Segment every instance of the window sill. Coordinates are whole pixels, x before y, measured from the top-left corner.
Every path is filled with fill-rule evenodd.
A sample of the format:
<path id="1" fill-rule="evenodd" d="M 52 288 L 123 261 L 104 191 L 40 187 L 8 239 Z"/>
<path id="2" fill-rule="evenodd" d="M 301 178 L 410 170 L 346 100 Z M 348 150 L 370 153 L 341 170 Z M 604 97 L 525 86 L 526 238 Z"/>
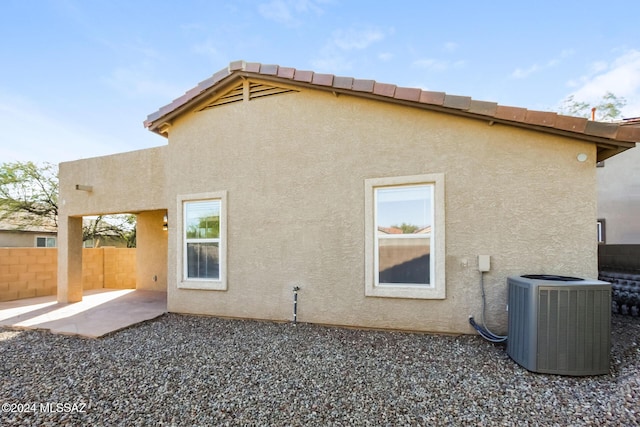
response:
<path id="1" fill-rule="evenodd" d="M 366 289 L 365 296 L 370 297 L 400 298 L 409 299 L 445 299 L 446 296 L 444 287 L 437 288 L 433 286 L 414 286 L 378 285 L 376 286 L 368 286 Z"/>
<path id="2" fill-rule="evenodd" d="M 224 291 L 228 290 L 225 282 L 219 281 L 183 281 L 178 283 L 178 288 L 181 289 L 204 290 Z"/>

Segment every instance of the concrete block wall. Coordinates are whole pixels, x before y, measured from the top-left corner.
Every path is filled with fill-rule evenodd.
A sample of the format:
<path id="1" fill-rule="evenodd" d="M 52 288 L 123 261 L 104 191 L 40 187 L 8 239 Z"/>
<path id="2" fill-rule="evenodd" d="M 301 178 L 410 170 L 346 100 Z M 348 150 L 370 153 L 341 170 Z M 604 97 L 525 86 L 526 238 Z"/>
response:
<path id="1" fill-rule="evenodd" d="M 83 287 L 84 290 L 99 289 L 104 287 L 105 276 L 104 275 L 104 252 L 102 248 L 93 249 L 85 248 L 82 255 L 83 259 L 82 277 Z"/>
<path id="2" fill-rule="evenodd" d="M 4 301 L 55 294 L 57 281 L 57 250 L 53 248 L 0 248 L 0 301 Z"/>
<path id="3" fill-rule="evenodd" d="M 56 248 L 0 248 L 0 301 L 4 301 L 56 294 L 57 288 L 57 264 L 58 256 Z M 120 289 L 136 289 L 136 250 L 120 248 L 83 249 L 83 289 L 115 288 Z"/>
<path id="4" fill-rule="evenodd" d="M 111 247 L 106 247 L 98 249 L 104 251 L 103 260 L 104 258 L 104 277 L 103 288 L 132 289 L 136 289 L 136 249 L 119 248 Z"/>

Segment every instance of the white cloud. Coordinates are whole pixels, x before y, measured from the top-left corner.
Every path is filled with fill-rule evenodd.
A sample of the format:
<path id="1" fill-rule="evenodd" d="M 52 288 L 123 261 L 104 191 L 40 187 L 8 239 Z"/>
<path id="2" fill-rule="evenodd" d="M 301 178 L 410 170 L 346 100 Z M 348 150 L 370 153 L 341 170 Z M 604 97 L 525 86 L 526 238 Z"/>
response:
<path id="1" fill-rule="evenodd" d="M 344 51 L 365 49 L 372 44 L 383 39 L 384 37 L 384 33 L 378 29 L 371 28 L 361 29 L 355 29 L 351 28 L 346 30 L 338 30 L 333 33 L 332 44 Z"/>
<path id="2" fill-rule="evenodd" d="M 628 104 L 622 109 L 623 117 L 640 117 L 640 50 L 629 50 L 609 63 L 602 61 L 597 62 L 592 65 L 588 74 L 572 80 L 567 85 L 578 88 L 571 93 L 576 101 L 596 103 L 609 91 L 616 96 L 625 98 Z"/>
<path id="3" fill-rule="evenodd" d="M 344 72 L 353 69 L 353 60 L 346 57 L 346 56 L 339 54 L 332 54 L 330 55 L 326 55 L 317 59 L 312 60 L 311 63 L 315 70 L 319 72 L 332 72 L 330 73 Z"/>
<path id="4" fill-rule="evenodd" d="M 517 79 L 521 79 L 526 78 L 535 73 L 552 68 L 557 66 L 565 59 L 573 55 L 574 51 L 569 49 L 565 49 L 560 52 L 557 57 L 551 59 L 542 64 L 538 63 L 535 63 L 525 68 L 516 68 L 511 74 L 511 78 Z"/>
<path id="5" fill-rule="evenodd" d="M 196 54 L 204 57 L 210 60 L 214 64 L 218 64 L 227 62 L 228 58 L 225 52 L 221 51 L 216 42 L 211 39 L 207 39 L 202 42 L 192 46 L 191 51 Z"/>
<path id="6" fill-rule="evenodd" d="M 323 13 L 322 9 L 319 5 L 323 1 L 303 0 L 271 0 L 271 2 L 259 4 L 258 9 L 259 13 L 266 19 L 289 26 L 299 26 L 301 22 L 298 16 L 307 13 L 311 12 L 319 15 Z"/>
<path id="7" fill-rule="evenodd" d="M 143 64 L 139 65 L 132 65 L 128 67 L 121 67 L 114 69 L 111 73 L 105 80 L 110 86 L 128 97 L 137 97 L 151 95 L 168 99 L 172 99 L 184 92 L 184 88 L 177 87 L 176 85 L 153 79 L 151 69 L 148 65 Z"/>
<path id="8" fill-rule="evenodd" d="M 317 71 L 333 72 L 346 71 L 352 68 L 354 61 L 354 51 L 364 51 L 372 45 L 383 40 L 386 36 L 385 31 L 372 27 L 352 27 L 352 28 L 337 30 L 333 32 L 329 40 L 320 51 L 320 56 L 310 62 Z M 391 59 L 392 54 L 388 53 L 379 54 L 377 59 L 386 60 Z M 392 28 L 389 32 L 393 32 Z"/>
<path id="9" fill-rule="evenodd" d="M 389 52 L 383 52 L 378 54 L 378 59 L 379 59 L 386 62 L 387 61 L 391 60 L 394 56 L 393 53 Z"/>
<path id="10" fill-rule="evenodd" d="M 608 64 L 604 61 L 597 61 L 591 65 L 591 73 L 595 74 L 606 70 L 608 68 Z"/>
<path id="11" fill-rule="evenodd" d="M 443 50 L 447 52 L 453 52 L 457 50 L 459 46 L 457 43 L 453 42 L 446 42 L 443 47 Z"/>

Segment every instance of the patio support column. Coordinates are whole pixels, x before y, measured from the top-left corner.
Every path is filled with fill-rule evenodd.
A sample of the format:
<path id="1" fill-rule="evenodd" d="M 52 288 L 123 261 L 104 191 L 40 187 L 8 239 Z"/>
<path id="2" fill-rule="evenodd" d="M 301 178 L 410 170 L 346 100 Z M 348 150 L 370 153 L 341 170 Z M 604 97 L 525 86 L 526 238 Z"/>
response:
<path id="1" fill-rule="evenodd" d="M 58 257 L 57 300 L 61 303 L 81 302 L 83 293 L 82 280 L 82 217 L 72 217 L 60 215 L 58 226 Z"/>

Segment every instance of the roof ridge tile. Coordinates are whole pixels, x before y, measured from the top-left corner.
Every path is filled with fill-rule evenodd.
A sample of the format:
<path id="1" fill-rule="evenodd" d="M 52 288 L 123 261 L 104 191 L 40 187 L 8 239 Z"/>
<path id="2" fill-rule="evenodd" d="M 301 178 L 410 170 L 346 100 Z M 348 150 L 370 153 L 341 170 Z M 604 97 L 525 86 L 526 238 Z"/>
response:
<path id="1" fill-rule="evenodd" d="M 400 87 L 396 87 L 394 98 L 404 100 L 419 102 L 422 90 L 418 88 Z"/>
<path id="2" fill-rule="evenodd" d="M 556 118 L 555 125 L 556 128 L 569 131 L 575 132 L 584 133 L 586 127 L 589 119 L 578 117 L 568 116 L 566 115 L 558 114 Z"/>
<path id="3" fill-rule="evenodd" d="M 373 93 L 375 84 L 375 80 L 359 79 L 355 78 L 353 82 L 352 90 L 360 92 L 364 92 Z"/>
<path id="4" fill-rule="evenodd" d="M 492 117 L 495 117 L 498 104 L 495 102 L 483 101 L 475 100 L 471 99 L 467 112 L 475 114 L 479 114 Z"/>
<path id="5" fill-rule="evenodd" d="M 443 101 L 443 106 L 451 108 L 462 110 L 468 110 L 471 103 L 471 97 L 455 95 L 445 94 L 444 103 Z"/>
<path id="6" fill-rule="evenodd" d="M 375 81 L 374 80 L 374 84 L 373 93 L 377 95 L 385 96 L 393 98 L 395 95 L 395 91 L 397 87 L 397 86 L 392 84 L 382 83 Z"/>
<path id="7" fill-rule="evenodd" d="M 228 69 L 231 72 L 235 71 L 244 70 L 246 64 L 244 60 L 236 60 L 238 61 L 234 61 L 230 62 Z"/>
<path id="8" fill-rule="evenodd" d="M 554 127 L 556 119 L 557 113 L 553 112 L 549 112 L 533 110 L 527 110 L 526 113 L 524 122 L 530 124 L 545 126 L 550 127 Z"/>
<path id="9" fill-rule="evenodd" d="M 616 124 L 612 123 L 597 122 L 593 121 L 588 121 L 584 132 L 585 134 L 607 138 L 615 138 L 617 133 L 620 126 Z"/>
<path id="10" fill-rule="evenodd" d="M 272 64 L 262 64 L 260 68 L 260 72 L 261 74 L 270 75 L 277 75 L 278 73 L 278 65 Z"/>
<path id="11" fill-rule="evenodd" d="M 354 84 L 354 78 L 350 77 L 346 77 L 334 76 L 333 81 L 333 87 L 342 89 L 346 89 L 350 90 L 353 88 Z"/>
<path id="12" fill-rule="evenodd" d="M 294 77 L 295 72 L 295 68 L 287 67 L 279 67 L 278 70 L 277 76 L 283 78 L 289 79 L 293 79 Z"/>
<path id="13" fill-rule="evenodd" d="M 420 96 L 419 102 L 425 104 L 440 105 L 440 106 L 444 104 L 445 96 L 446 96 L 445 92 L 441 92 L 429 91 L 422 90 Z"/>
<path id="14" fill-rule="evenodd" d="M 310 71 L 307 71 L 299 70 L 295 69 L 293 80 L 298 81 L 306 82 L 309 83 L 312 81 L 314 72 Z"/>
<path id="15" fill-rule="evenodd" d="M 332 74 L 313 73 L 313 77 L 311 83 L 314 84 L 325 86 L 332 86 L 333 84 L 334 75 Z"/>
<path id="16" fill-rule="evenodd" d="M 521 107 L 517 107 L 498 105 L 496 111 L 495 118 L 512 121 L 520 122 L 524 122 L 525 117 L 526 115 L 527 109 Z"/>
<path id="17" fill-rule="evenodd" d="M 245 64 L 243 72 L 244 71 L 249 72 L 260 73 L 261 64 L 259 63 L 252 62 L 248 62 L 246 63 Z"/>

